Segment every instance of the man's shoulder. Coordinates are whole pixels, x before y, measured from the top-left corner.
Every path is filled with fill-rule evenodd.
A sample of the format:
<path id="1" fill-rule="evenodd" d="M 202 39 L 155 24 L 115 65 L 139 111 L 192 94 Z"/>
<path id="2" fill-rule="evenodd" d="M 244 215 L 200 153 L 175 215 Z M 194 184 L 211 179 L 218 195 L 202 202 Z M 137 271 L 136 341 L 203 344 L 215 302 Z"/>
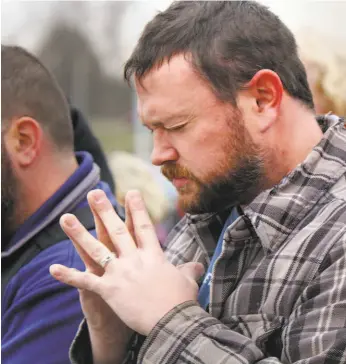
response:
<path id="1" fill-rule="evenodd" d="M 313 231 L 317 231 L 321 229 L 338 232 L 346 232 L 346 174 L 343 174 L 335 183 L 322 197 L 312 208 L 306 218 L 307 224 L 311 229 Z"/>
<path id="2" fill-rule="evenodd" d="M 76 269 L 84 268 L 82 261 L 72 243 L 71 240 L 66 238 L 60 241 L 53 245 L 46 248 L 36 255 L 27 265 L 31 265 L 40 267 L 44 267 L 51 264 L 63 264 L 69 267 L 78 268 Z M 95 236 L 96 234 L 95 229 L 88 231 Z"/>
<path id="3" fill-rule="evenodd" d="M 330 257 L 334 256 L 334 251 L 340 251 L 340 244 L 344 246 L 346 239 L 346 202 L 343 197 L 344 191 L 336 189 L 336 195 L 330 190 L 325 198 L 318 202 L 306 217 L 298 224 L 278 251 L 278 254 L 284 255 L 288 252 L 294 253 L 295 259 L 299 257 L 319 270 L 321 265 L 326 261 L 326 257 Z"/>
<path id="4" fill-rule="evenodd" d="M 55 279 L 50 275 L 49 268 L 52 264 L 60 264 L 83 271 L 85 270 L 85 266 L 75 249 L 71 241 L 67 239 L 59 242 L 38 253 L 33 259 L 19 269 L 19 270 L 9 281 L 4 292 L 3 303 L 4 310 L 15 302 L 22 302 L 31 301 L 37 296 L 46 297 L 51 296 L 55 292 L 63 293 L 63 291 L 71 291 L 71 287 L 64 285 Z"/>
<path id="5" fill-rule="evenodd" d="M 65 239 L 43 250 L 39 253 L 29 262 L 18 271 L 17 278 L 21 282 L 24 276 L 26 282 L 24 286 L 26 290 L 30 287 L 32 288 L 41 286 L 42 287 L 52 285 L 59 285 L 60 283 L 51 276 L 49 272 L 49 267 L 53 264 L 62 264 L 68 267 L 84 271 L 85 265 L 79 256 L 72 243 L 69 239 Z M 91 232 L 96 233 L 93 229 Z"/>
<path id="6" fill-rule="evenodd" d="M 343 205 L 342 204 L 346 205 L 346 171 L 345 173 L 341 175 L 341 176 L 330 189 L 328 192 L 328 197 L 330 202 L 335 202 L 339 201 L 340 204 Z"/>

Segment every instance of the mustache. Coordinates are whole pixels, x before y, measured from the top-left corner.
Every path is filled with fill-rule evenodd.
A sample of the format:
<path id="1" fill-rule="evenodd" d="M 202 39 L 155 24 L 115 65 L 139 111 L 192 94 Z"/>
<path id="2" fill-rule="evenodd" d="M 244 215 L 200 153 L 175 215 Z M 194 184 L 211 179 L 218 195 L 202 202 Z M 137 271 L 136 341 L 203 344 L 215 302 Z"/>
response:
<path id="1" fill-rule="evenodd" d="M 161 166 L 161 172 L 167 179 L 171 181 L 176 178 L 187 178 L 191 180 L 197 181 L 196 177 L 185 167 L 178 165 L 174 163 L 168 163 Z"/>

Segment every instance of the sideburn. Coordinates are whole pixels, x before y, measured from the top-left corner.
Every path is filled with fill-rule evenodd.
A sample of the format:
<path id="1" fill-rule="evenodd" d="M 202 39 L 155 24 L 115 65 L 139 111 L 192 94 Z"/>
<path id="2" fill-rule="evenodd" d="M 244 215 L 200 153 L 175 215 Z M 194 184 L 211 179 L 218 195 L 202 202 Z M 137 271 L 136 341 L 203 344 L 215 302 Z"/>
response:
<path id="1" fill-rule="evenodd" d="M 2 139 L 1 156 L 1 223 L 1 232 L 2 241 L 5 246 L 10 239 L 14 233 L 16 229 L 16 217 L 18 202 L 17 200 L 18 196 L 18 181 L 13 171 L 12 164 L 6 149 L 4 145 L 4 141 Z"/>

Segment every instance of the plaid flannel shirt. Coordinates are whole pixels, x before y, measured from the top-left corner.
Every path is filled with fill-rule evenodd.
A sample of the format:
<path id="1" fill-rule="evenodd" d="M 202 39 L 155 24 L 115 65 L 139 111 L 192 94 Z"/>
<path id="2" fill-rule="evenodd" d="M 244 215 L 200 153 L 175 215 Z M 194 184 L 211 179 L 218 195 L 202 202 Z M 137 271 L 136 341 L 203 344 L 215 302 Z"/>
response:
<path id="1" fill-rule="evenodd" d="M 278 185 L 262 193 L 248 206 L 242 206 L 242 215 L 225 231 L 222 252 L 214 266 L 211 280 L 209 313 L 205 311 L 195 302 L 186 302 L 176 307 L 165 315 L 146 338 L 135 335 L 124 363 L 143 363 L 248 364 L 252 363 L 271 364 L 277 363 L 332 364 L 346 363 L 346 122 L 330 114 L 318 120 L 329 127 L 321 141 L 301 164 Z M 230 211 L 217 214 L 208 214 L 196 216 L 186 215 L 171 233 L 166 251 L 169 261 L 176 265 L 192 261 L 201 262 L 207 268 L 216 246 L 219 235 Z M 90 346 L 85 322 L 71 348 L 72 363 L 87 363 L 90 359 Z"/>

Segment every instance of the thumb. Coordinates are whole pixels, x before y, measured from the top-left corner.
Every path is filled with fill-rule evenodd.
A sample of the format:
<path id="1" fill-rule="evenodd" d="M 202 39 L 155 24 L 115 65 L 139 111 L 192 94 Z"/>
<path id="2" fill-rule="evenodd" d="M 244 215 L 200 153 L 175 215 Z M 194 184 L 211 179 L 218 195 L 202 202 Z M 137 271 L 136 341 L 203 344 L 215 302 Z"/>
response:
<path id="1" fill-rule="evenodd" d="M 177 267 L 187 278 L 191 279 L 196 282 L 197 281 L 202 277 L 205 271 L 203 264 L 195 262 L 191 262 L 184 264 L 180 265 Z"/>

